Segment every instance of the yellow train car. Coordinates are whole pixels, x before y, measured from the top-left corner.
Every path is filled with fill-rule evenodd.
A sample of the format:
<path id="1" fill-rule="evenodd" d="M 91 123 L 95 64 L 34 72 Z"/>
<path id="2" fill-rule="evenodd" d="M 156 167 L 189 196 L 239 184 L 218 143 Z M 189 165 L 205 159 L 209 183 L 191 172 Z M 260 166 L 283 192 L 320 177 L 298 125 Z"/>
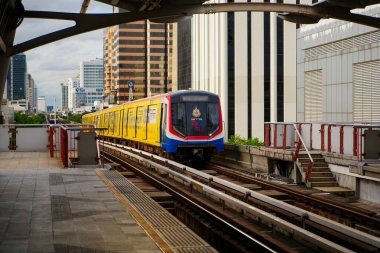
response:
<path id="1" fill-rule="evenodd" d="M 161 95 L 129 102 L 110 108 L 89 114 L 83 115 L 83 123 L 93 124 L 97 127 L 108 129 L 99 134 L 103 139 L 137 148 L 159 154 L 164 152 L 173 154 L 183 157 L 189 157 L 195 155 L 209 158 L 214 151 L 221 152 L 224 147 L 222 122 L 219 99 L 217 95 L 208 92 L 200 91 L 180 91 Z"/>

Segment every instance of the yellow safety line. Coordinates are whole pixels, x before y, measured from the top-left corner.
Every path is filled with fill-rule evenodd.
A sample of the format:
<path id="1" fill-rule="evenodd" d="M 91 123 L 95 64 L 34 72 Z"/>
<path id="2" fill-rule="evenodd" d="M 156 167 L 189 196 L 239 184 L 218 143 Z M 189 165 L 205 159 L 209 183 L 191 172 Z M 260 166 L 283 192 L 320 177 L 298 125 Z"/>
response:
<path id="1" fill-rule="evenodd" d="M 97 169 L 96 173 L 99 177 L 109 188 L 113 193 L 119 200 L 127 209 L 135 219 L 140 226 L 144 229 L 151 238 L 163 252 L 168 253 L 174 253 L 175 251 L 169 246 L 167 242 L 162 239 L 156 232 L 154 229 L 142 216 L 122 195 L 117 189 L 114 185 L 111 184 L 109 180 L 105 178 L 103 174 L 99 171 Z"/>

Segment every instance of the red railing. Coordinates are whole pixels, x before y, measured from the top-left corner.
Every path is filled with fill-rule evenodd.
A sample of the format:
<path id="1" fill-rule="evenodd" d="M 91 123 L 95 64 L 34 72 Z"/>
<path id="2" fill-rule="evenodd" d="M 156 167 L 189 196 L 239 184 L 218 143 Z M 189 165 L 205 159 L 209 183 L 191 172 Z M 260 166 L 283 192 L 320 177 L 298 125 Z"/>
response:
<path id="1" fill-rule="evenodd" d="M 64 166 L 67 167 L 68 167 L 68 158 L 69 156 L 68 151 L 69 153 L 68 146 L 68 135 L 67 130 L 62 127 L 60 129 L 60 148 L 61 160 Z"/>
<path id="2" fill-rule="evenodd" d="M 294 123 L 306 142 L 308 150 L 313 150 L 315 146 L 320 146 L 320 150 L 329 153 L 351 156 L 355 156 L 357 160 L 361 161 L 364 159 L 374 159 L 372 158 L 366 158 L 364 152 L 364 135 L 365 131 L 373 129 L 380 129 L 380 125 L 359 124 L 337 123 Z M 277 122 L 279 123 L 265 123 L 265 147 L 280 148 L 284 150 L 296 147 L 295 156 L 298 157 L 299 150 L 303 145 L 299 146 L 297 136 L 293 140 L 289 140 L 290 136 L 289 131 L 289 127 L 292 123 Z M 309 125 L 310 135 L 309 137 L 308 135 L 309 130 L 305 131 L 304 126 Z M 313 141 L 313 137 L 320 136 L 320 140 L 316 139 L 316 142 Z M 279 128 L 283 131 L 282 137 Z"/>
<path id="3" fill-rule="evenodd" d="M 55 131 L 53 127 L 50 126 L 49 129 L 49 145 L 50 157 L 53 158 L 54 156 L 54 147 L 55 149 L 54 140 L 54 135 Z"/>
<path id="4" fill-rule="evenodd" d="M 282 143 L 281 147 L 283 150 L 287 150 L 289 148 L 294 148 L 294 145 L 290 145 L 290 143 L 295 143 L 298 141 L 287 139 L 292 136 L 290 135 L 289 137 L 288 132 L 290 126 L 293 130 L 293 124 L 295 123 L 289 123 L 280 122 L 276 123 L 265 123 L 265 138 L 264 136 L 265 147 L 279 148 L 280 147 L 279 143 Z M 313 129 L 311 123 L 296 123 L 297 127 L 301 133 L 302 127 L 304 125 L 309 125 L 310 127 L 310 136 L 308 140 L 309 141 L 309 145 L 308 149 L 312 150 L 312 133 Z M 283 129 L 282 137 L 279 137 L 279 133 L 280 125 L 282 125 L 282 131 Z M 273 129 L 273 136 L 271 135 L 272 131 Z M 283 138 L 281 142 L 281 139 L 278 138 Z"/>
<path id="5" fill-rule="evenodd" d="M 305 176 L 305 183 L 307 183 L 309 179 L 312 168 L 313 162 L 312 160 L 309 160 L 306 173 Z"/>

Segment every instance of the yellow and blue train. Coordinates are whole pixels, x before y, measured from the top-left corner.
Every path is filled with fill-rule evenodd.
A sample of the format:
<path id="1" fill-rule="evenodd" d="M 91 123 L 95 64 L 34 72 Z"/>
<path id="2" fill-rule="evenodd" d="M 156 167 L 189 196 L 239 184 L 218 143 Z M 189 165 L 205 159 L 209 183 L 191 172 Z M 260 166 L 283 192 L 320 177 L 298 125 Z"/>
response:
<path id="1" fill-rule="evenodd" d="M 208 160 L 214 152 L 222 152 L 224 148 L 222 115 L 219 97 L 215 94 L 203 91 L 179 91 L 175 92 L 137 100 L 89 114 L 84 115 L 82 122 L 88 124 L 92 124 L 97 127 L 108 128 L 102 134 L 101 138 L 151 152 L 166 157 L 172 157 L 177 160 L 194 159 Z"/>

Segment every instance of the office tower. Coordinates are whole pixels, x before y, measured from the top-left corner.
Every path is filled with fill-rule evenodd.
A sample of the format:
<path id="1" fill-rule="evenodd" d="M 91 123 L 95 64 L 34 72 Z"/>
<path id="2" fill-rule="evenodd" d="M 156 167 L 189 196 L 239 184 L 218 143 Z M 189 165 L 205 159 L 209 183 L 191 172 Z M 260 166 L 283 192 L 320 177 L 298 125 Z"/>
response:
<path id="1" fill-rule="evenodd" d="M 68 109 L 68 85 L 63 83 L 60 84 L 61 88 L 61 110 L 64 111 L 67 109 Z"/>
<path id="2" fill-rule="evenodd" d="M 80 87 L 84 88 L 83 92 L 86 93 L 86 100 L 85 105 L 93 105 L 95 101 L 103 101 L 104 85 L 104 76 L 103 59 L 96 59 L 89 61 L 84 61 L 80 63 Z"/>
<path id="3" fill-rule="evenodd" d="M 104 39 L 104 66 L 105 92 L 109 95 L 114 94 L 117 98 L 118 104 L 130 100 L 129 87 L 133 86 L 133 98 L 135 99 L 165 93 L 177 89 L 177 53 L 174 44 L 176 42 L 175 29 L 176 25 L 170 24 L 153 23 L 149 21 L 137 21 L 108 28 L 105 32 Z"/>

